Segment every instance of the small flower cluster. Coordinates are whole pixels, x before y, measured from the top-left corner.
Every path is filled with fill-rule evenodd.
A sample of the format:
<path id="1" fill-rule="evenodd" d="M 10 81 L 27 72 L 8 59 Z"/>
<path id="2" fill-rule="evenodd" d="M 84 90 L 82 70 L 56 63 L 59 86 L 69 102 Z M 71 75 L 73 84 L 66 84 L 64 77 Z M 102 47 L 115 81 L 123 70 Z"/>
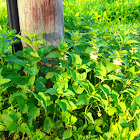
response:
<path id="1" fill-rule="evenodd" d="M 116 73 L 122 72 L 120 71 L 123 69 L 120 68 L 118 69 L 116 69 Z"/>
<path id="2" fill-rule="evenodd" d="M 122 60 L 116 60 L 118 59 L 114 60 L 113 59 L 113 64 L 118 65 L 122 65 Z"/>
<path id="3" fill-rule="evenodd" d="M 98 55 L 94 55 L 91 51 L 90 55 L 90 59 L 98 60 L 96 59 L 98 59 Z"/>

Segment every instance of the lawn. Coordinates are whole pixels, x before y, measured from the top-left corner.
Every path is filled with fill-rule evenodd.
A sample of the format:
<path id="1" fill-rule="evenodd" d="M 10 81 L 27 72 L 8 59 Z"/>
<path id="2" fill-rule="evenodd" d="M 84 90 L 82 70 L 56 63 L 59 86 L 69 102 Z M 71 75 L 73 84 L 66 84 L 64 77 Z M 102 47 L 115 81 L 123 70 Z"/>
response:
<path id="1" fill-rule="evenodd" d="M 65 38 L 60 44 L 57 50 L 50 46 L 44 46 L 36 51 L 33 47 L 33 38 L 37 45 L 43 42 L 37 40 L 37 36 L 33 36 L 27 33 L 28 39 L 18 36 L 31 44 L 23 50 L 25 51 L 12 52 L 12 46 L 15 42 L 15 30 L 9 31 L 5 0 L 0 0 L 0 137 L 5 139 L 40 140 L 128 140 L 140 140 L 140 36 L 140 3 L 136 0 L 63 0 L 64 8 L 65 34 Z M 51 69 L 42 64 L 49 63 L 48 59 L 55 59 L 54 65 Z"/>

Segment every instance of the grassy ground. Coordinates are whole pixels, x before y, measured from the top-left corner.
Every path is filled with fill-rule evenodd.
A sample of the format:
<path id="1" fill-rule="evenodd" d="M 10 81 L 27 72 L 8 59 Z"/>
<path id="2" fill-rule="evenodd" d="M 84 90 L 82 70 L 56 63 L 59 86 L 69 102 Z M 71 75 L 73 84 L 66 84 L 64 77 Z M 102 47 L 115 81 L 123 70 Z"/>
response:
<path id="1" fill-rule="evenodd" d="M 4 28 L 7 28 L 8 30 L 8 22 L 7 9 L 5 0 L 0 0 L 0 30 Z"/>

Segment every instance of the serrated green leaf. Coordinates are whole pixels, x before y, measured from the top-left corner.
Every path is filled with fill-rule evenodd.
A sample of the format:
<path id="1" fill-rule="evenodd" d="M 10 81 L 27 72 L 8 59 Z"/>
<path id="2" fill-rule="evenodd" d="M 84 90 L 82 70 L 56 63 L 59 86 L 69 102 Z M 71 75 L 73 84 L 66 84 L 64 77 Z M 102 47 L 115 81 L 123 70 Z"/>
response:
<path id="1" fill-rule="evenodd" d="M 73 53 L 72 56 L 72 63 L 76 65 L 81 65 L 82 63 L 82 58 L 81 60 L 80 55 L 76 54 Z"/>
<path id="2" fill-rule="evenodd" d="M 21 131 L 24 135 L 25 133 L 29 136 L 31 136 L 31 132 L 29 127 L 26 123 L 22 123 L 19 127 L 19 131 Z"/>
<path id="3" fill-rule="evenodd" d="M 54 124 L 51 118 L 49 118 L 49 117 L 45 119 L 44 123 L 44 127 L 45 131 L 49 134 L 51 131 L 54 125 Z"/>
<path id="4" fill-rule="evenodd" d="M 40 92 L 37 94 L 32 93 L 36 99 L 40 102 L 42 106 L 45 110 L 47 113 L 47 102 L 48 102 L 52 102 L 50 101 L 51 100 L 47 101 L 47 97 L 45 96 L 43 92 Z M 49 104 L 50 103 L 48 103 L 48 104 Z"/>
<path id="5" fill-rule="evenodd" d="M 18 127 L 17 123 L 14 122 L 12 123 L 11 124 L 7 126 L 5 130 L 8 131 L 10 131 L 10 133 L 13 133 L 17 131 Z"/>
<path id="6" fill-rule="evenodd" d="M 65 130 L 63 134 L 63 140 L 70 138 L 72 135 L 72 131 L 70 130 Z"/>
<path id="7" fill-rule="evenodd" d="M 10 96 L 10 100 L 12 98 L 18 97 L 16 96 L 20 96 L 27 93 L 29 91 L 27 91 L 21 90 L 23 91 L 19 91 L 15 93 Z"/>
<path id="8" fill-rule="evenodd" d="M 46 90 L 46 85 L 45 87 L 46 79 L 42 77 L 38 77 L 40 78 L 36 79 L 35 84 L 35 90 L 38 92 L 45 92 Z"/>
<path id="9" fill-rule="evenodd" d="M 0 118 L 0 119 L 2 123 L 3 124 L 7 126 L 11 124 L 12 122 L 13 124 L 13 119 L 8 115 L 10 114 L 2 114 Z"/>
<path id="10" fill-rule="evenodd" d="M 50 52 L 46 57 L 47 58 L 53 58 L 62 57 L 60 52 L 58 51 L 52 51 L 54 52 Z"/>
<path id="11" fill-rule="evenodd" d="M 89 97 L 85 94 L 81 94 L 78 96 L 78 100 L 76 104 L 79 106 L 80 105 L 87 105 L 89 102 Z"/>
<path id="12" fill-rule="evenodd" d="M 37 74 L 39 70 L 37 66 L 33 66 L 35 67 L 28 68 L 24 68 L 24 70 L 22 71 L 26 72 L 31 75 L 36 75 Z"/>
<path id="13" fill-rule="evenodd" d="M 29 104 L 28 107 L 28 111 L 29 121 L 28 119 L 30 128 L 32 126 L 32 122 L 36 120 L 36 119 L 40 114 L 40 109 L 34 106 L 34 104 Z"/>

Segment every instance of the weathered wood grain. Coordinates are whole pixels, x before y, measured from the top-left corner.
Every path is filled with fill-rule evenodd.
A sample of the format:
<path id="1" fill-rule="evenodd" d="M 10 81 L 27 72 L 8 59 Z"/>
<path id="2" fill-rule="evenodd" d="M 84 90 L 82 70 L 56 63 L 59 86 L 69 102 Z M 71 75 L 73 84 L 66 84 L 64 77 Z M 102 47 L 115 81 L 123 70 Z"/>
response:
<path id="1" fill-rule="evenodd" d="M 27 30 L 28 32 L 32 34 L 35 32 L 38 34 L 44 31 L 48 31 L 39 39 L 45 39 L 47 45 L 51 45 L 56 46 L 56 42 L 58 45 L 60 42 L 64 37 L 64 26 L 63 7 L 63 0 L 17 0 L 18 4 L 20 28 L 23 31 L 20 33 L 24 36 L 26 36 L 25 32 L 23 30 Z M 26 46 L 26 43 L 23 43 L 23 46 Z"/>

